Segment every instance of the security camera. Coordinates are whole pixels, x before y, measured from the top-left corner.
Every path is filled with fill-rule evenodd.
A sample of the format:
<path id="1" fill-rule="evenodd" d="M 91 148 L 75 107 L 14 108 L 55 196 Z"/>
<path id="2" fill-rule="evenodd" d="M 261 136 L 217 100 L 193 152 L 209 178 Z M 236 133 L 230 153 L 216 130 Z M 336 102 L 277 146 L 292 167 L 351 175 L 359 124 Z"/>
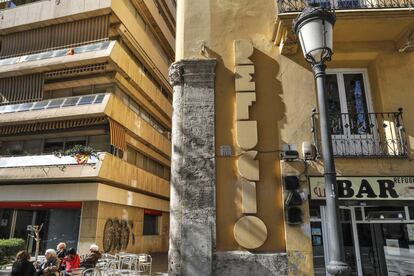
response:
<path id="1" fill-rule="evenodd" d="M 316 156 L 316 151 L 315 147 L 312 143 L 308 142 L 303 142 L 302 145 L 302 150 L 303 158 L 306 160 L 315 160 Z"/>

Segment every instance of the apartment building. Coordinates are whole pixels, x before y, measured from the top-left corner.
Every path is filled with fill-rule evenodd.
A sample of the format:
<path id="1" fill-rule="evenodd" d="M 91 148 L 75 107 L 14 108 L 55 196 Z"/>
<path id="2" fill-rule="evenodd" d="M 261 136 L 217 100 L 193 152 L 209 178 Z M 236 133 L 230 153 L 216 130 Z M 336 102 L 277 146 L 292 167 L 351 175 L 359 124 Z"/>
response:
<path id="1" fill-rule="evenodd" d="M 336 1 L 250 0 L 231 1 L 225 0 L 198 1 L 180 0 L 177 4 L 177 15 L 180 19 L 177 29 L 176 63 L 170 69 L 175 92 L 173 126 L 173 148 L 180 151 L 173 151 L 172 183 L 179 183 L 171 198 L 171 226 L 176 221 L 189 222 L 170 232 L 177 238 L 175 244 L 170 243 L 170 273 L 176 275 L 327 275 L 325 269 L 328 259 L 326 210 L 318 110 L 313 72 L 305 60 L 297 37 L 292 29 L 292 20 L 309 4 L 336 9 L 332 61 L 327 62 L 326 88 L 336 168 L 341 221 L 347 262 L 355 275 L 410 275 L 414 270 L 413 258 L 414 238 L 413 150 L 414 122 L 413 96 L 414 78 L 414 27 L 412 1 L 380 1 L 340 0 Z M 302 155 L 303 142 L 307 149 L 314 147 L 316 154 Z M 194 256 L 197 262 L 187 263 L 188 256 Z M 295 158 L 294 151 L 299 152 L 299 158 Z M 280 153 L 286 153 L 284 160 Z M 188 202 L 181 205 L 175 202 Z"/>
<path id="2" fill-rule="evenodd" d="M 2 1 L 0 13 L 0 200 L 0 238 L 22 238 L 27 241 L 28 250 L 34 252 L 34 241 L 31 237 L 33 225 L 43 225 L 41 233 L 41 251 L 53 247 L 61 240 L 85 253 L 91 243 L 97 243 L 106 252 L 164 252 L 168 249 L 172 97 L 172 89 L 167 80 L 169 66 L 174 58 L 175 46 L 175 1 L 105 0 L 18 0 Z"/>

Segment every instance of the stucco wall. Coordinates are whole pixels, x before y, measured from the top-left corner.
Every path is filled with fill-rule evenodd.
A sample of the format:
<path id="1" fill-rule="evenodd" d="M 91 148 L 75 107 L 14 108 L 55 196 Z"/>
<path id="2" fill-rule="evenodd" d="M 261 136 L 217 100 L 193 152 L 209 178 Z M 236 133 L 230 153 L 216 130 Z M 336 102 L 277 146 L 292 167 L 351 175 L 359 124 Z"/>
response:
<path id="1" fill-rule="evenodd" d="M 80 236 L 80 251 L 86 253 L 91 243 L 96 243 L 100 248 L 104 252 L 103 240 L 104 242 L 104 231 L 106 223 L 119 223 L 120 226 L 123 227 L 121 231 L 124 242 L 121 242 L 116 233 L 105 237 L 111 239 L 114 244 L 111 248 L 110 253 L 124 251 L 122 252 L 141 253 L 166 252 L 168 248 L 169 216 L 168 213 L 163 212 L 158 221 L 159 225 L 159 235 L 149 236 L 143 236 L 144 209 L 103 202 L 83 202 L 82 218 Z M 128 237 L 128 242 L 125 242 L 126 237 Z"/>
<path id="2" fill-rule="evenodd" d="M 258 120 L 258 146 L 260 165 L 260 180 L 257 184 L 258 215 L 265 223 L 268 228 L 268 238 L 264 245 L 253 252 L 285 252 L 291 250 L 305 253 L 307 271 L 299 272 L 305 275 L 312 275 L 312 256 L 308 254 L 311 248 L 308 231 L 298 228 L 285 230 L 295 233 L 286 237 L 284 226 L 282 192 L 282 174 L 289 172 L 303 172 L 301 167 L 287 169 L 279 164 L 279 151 L 284 143 L 295 144 L 299 150 L 303 141 L 312 141 L 311 126 L 312 109 L 317 108 L 314 78 L 309 66 L 300 52 L 290 56 L 280 55 L 279 48 L 272 43 L 272 29 L 276 14 L 275 0 L 241 0 L 237 1 L 223 0 L 199 1 L 181 0 L 178 6 L 176 59 L 217 58 L 215 93 L 216 119 L 217 233 L 217 251 L 245 250 L 237 245 L 233 235 L 233 225 L 241 215 L 241 188 L 237 180 L 236 162 L 238 151 L 235 139 L 235 110 L 234 40 L 247 39 L 251 41 L 255 49 L 252 58 L 255 67 L 256 101 L 250 109 L 251 120 Z M 404 124 L 409 139 L 410 157 L 413 157 L 414 137 L 414 95 L 411 90 L 414 86 L 414 53 L 398 53 L 395 46 L 397 37 L 401 37 L 400 33 L 407 30 L 407 20 L 402 19 L 394 20 L 391 25 L 381 23 L 388 16 L 384 13 L 370 17 L 360 12 L 360 14 L 342 18 L 335 36 L 335 53 L 332 61 L 328 63 L 328 68 L 362 68 L 367 69 L 371 92 L 374 112 L 396 112 L 400 106 L 404 109 Z M 337 158 L 336 162 L 338 175 L 413 175 L 414 163 L 406 159 L 373 159 L 355 158 L 349 159 Z M 318 160 L 310 164 L 308 175 L 319 175 L 323 170 L 322 162 Z M 221 145 L 231 145 L 233 149 L 233 157 L 221 157 L 219 149 Z M 300 258 L 301 254 L 288 257 L 296 264 L 302 262 L 293 260 Z M 304 244 L 298 245 L 297 241 L 303 241 Z M 381 28 L 373 29 L 380 23 Z M 356 16 L 362 17 L 355 21 Z"/>

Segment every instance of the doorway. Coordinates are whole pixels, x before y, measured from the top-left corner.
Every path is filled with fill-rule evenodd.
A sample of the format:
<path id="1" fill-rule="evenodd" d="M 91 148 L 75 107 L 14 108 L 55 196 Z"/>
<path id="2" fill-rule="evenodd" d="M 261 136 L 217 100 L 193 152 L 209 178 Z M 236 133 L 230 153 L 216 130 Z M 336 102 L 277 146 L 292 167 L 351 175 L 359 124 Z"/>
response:
<path id="1" fill-rule="evenodd" d="M 348 207 L 340 206 L 340 214 L 346 259 L 352 270 L 352 275 L 365 276 L 409 276 L 414 275 L 414 216 L 410 217 L 413 213 L 409 207 L 389 207 L 367 206 Z M 326 245 L 329 238 L 325 230 L 327 226 L 325 211 L 325 206 L 320 206 L 312 209 L 311 216 L 311 230 L 314 255 L 315 276 L 326 276 L 325 268 L 328 261 L 324 256 L 329 256 L 329 250 Z"/>

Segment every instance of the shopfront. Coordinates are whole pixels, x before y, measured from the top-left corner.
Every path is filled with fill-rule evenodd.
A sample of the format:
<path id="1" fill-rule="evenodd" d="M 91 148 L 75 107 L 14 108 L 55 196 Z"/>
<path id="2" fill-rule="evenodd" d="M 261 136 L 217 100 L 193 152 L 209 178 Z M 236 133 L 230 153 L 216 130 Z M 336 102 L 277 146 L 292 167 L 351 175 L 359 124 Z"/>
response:
<path id="1" fill-rule="evenodd" d="M 55 248 L 59 242 L 65 242 L 68 247 L 78 247 L 79 230 L 81 213 L 81 203 L 77 202 L 65 202 L 61 203 L 55 202 L 4 202 L 0 204 L 0 239 L 16 238 L 20 238 L 26 241 L 26 248 L 30 253 L 34 253 L 35 249 L 35 242 L 33 236 L 32 225 L 43 225 L 42 230 L 40 233 L 41 239 L 40 248 L 40 252 L 44 252 L 47 248 Z"/>
<path id="2" fill-rule="evenodd" d="M 353 275 L 375 276 L 414 275 L 414 177 L 397 177 L 338 177 L 338 194 L 340 201 L 340 216 L 347 263 L 352 267 Z M 326 209 L 324 200 L 325 196 L 323 187 L 324 183 L 323 177 L 309 177 L 311 201 L 310 203 L 311 229 L 315 275 L 326 275 L 325 267 L 327 261 L 325 257 L 329 255 L 326 242 L 329 238 L 325 229 L 329 226 L 326 221 Z"/>

